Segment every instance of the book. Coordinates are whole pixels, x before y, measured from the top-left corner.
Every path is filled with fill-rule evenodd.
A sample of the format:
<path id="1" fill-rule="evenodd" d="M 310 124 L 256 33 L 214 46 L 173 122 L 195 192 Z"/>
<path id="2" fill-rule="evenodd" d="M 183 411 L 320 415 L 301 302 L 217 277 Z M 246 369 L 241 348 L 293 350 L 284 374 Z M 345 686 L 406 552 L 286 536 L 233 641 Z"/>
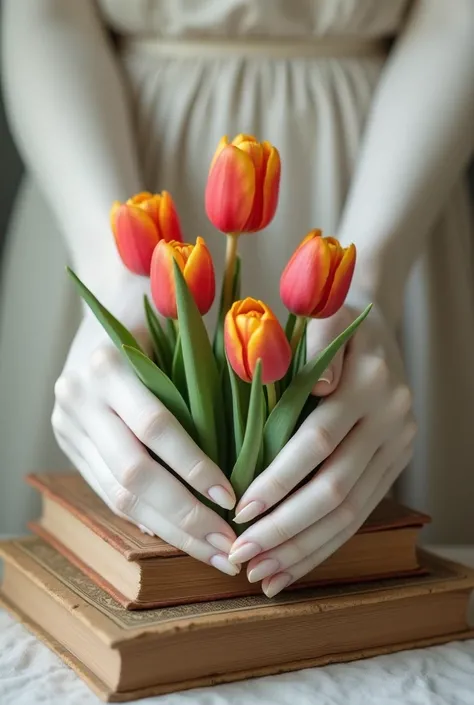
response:
<path id="1" fill-rule="evenodd" d="M 137 527 L 115 515 L 90 488 L 79 474 L 67 475 L 30 475 L 27 481 L 42 494 L 42 514 L 38 521 L 29 525 L 31 529 L 88 575 L 126 609 L 139 609 L 233 597 L 260 594 L 261 585 L 249 583 L 244 569 L 235 577 L 228 576 L 190 557 L 156 537 L 143 534 Z M 417 557 L 416 544 L 420 529 L 430 520 L 427 516 L 386 499 L 378 507 L 355 536 L 323 563 L 293 585 L 291 589 L 338 582 L 374 579 L 396 575 L 415 574 L 422 570 Z"/>
<path id="2" fill-rule="evenodd" d="M 428 571 L 425 575 L 369 583 L 320 587 L 282 594 L 270 601 L 263 595 L 138 611 L 127 611 L 53 548 L 37 537 L 0 543 L 0 554 L 4 560 L 4 578 L 0 593 L 0 602 L 71 666 L 103 700 L 124 701 L 201 686 L 336 662 L 347 661 L 400 650 L 474 637 L 474 631 L 467 623 L 468 600 L 474 586 L 474 570 L 425 554 L 422 560 Z"/>

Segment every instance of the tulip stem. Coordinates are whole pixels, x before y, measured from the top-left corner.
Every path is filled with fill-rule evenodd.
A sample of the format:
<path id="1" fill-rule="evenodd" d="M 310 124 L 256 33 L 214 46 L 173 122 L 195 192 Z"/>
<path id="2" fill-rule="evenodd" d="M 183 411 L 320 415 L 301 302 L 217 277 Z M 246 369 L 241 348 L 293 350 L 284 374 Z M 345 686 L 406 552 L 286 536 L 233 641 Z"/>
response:
<path id="1" fill-rule="evenodd" d="M 232 304 L 232 291 L 236 262 L 238 241 L 239 233 L 229 233 L 227 236 L 227 240 L 225 264 L 225 270 L 223 286 L 223 310 L 225 314 L 230 308 Z"/>
<path id="2" fill-rule="evenodd" d="M 266 385 L 267 396 L 268 410 L 268 414 L 270 414 L 276 404 L 276 390 L 274 382 Z"/>
<path id="3" fill-rule="evenodd" d="M 292 335 L 291 340 L 291 347 L 293 354 L 295 353 L 298 345 L 304 332 L 306 324 L 307 318 L 304 316 L 297 316 Z"/>

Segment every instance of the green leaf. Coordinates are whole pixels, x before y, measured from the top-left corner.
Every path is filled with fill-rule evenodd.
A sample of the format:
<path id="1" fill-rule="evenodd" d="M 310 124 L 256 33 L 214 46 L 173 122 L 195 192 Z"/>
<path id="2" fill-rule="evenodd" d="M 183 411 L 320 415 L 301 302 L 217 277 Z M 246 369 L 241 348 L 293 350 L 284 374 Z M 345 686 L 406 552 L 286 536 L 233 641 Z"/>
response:
<path id="1" fill-rule="evenodd" d="M 232 415 L 236 457 L 238 457 L 241 451 L 244 437 L 244 431 L 245 427 L 242 412 L 240 389 L 240 385 L 238 383 L 238 379 L 228 360 L 227 361 L 227 365 L 230 382 L 232 401 Z"/>
<path id="2" fill-rule="evenodd" d="M 297 318 L 295 314 L 290 312 L 288 316 L 287 322 L 285 328 L 285 333 L 288 340 L 290 343 L 293 333 L 293 332 Z"/>
<path id="3" fill-rule="evenodd" d="M 172 370 L 171 377 L 175 385 L 186 400 L 188 397 L 186 379 L 180 333 L 178 335 L 172 363 Z"/>
<path id="4" fill-rule="evenodd" d="M 273 410 L 266 423 L 264 431 L 264 468 L 268 466 L 288 441 L 294 430 L 301 413 L 313 387 L 319 379 L 338 351 L 350 338 L 371 310 L 373 305 L 369 305 L 361 315 L 322 352 L 318 357 L 307 362 L 290 384 Z"/>
<path id="5" fill-rule="evenodd" d="M 172 357 L 172 347 L 153 308 L 150 303 L 148 298 L 145 294 L 144 299 L 144 305 L 148 329 L 150 333 L 156 358 L 160 367 L 169 375 L 171 371 Z"/>
<path id="6" fill-rule="evenodd" d="M 306 357 L 307 343 L 307 322 L 305 322 L 303 333 L 298 344 L 292 363 L 292 370 L 290 379 L 288 380 L 288 384 L 299 372 L 303 368 L 307 361 Z"/>
<path id="7" fill-rule="evenodd" d="M 167 318 L 166 321 L 167 334 L 170 345 L 172 350 L 174 351 L 176 344 L 177 338 L 176 323 L 172 318 Z"/>
<path id="8" fill-rule="evenodd" d="M 183 357 L 191 413 L 198 435 L 200 447 L 213 461 L 219 464 L 220 459 L 218 435 L 218 429 L 225 423 L 222 391 L 218 372 L 212 349 L 202 317 L 190 292 L 177 262 L 173 260 L 174 270 L 178 316 Z M 225 444 L 226 440 L 224 431 L 224 437 L 220 443 Z"/>
<path id="9" fill-rule="evenodd" d="M 242 497 L 254 478 L 260 449 L 262 442 L 262 436 L 265 418 L 264 411 L 265 403 L 263 397 L 263 389 L 261 379 L 261 361 L 259 360 L 255 368 L 251 389 L 250 397 L 249 412 L 242 447 L 232 472 L 230 480 L 236 494 L 238 501 Z"/>
<path id="10" fill-rule="evenodd" d="M 73 280 L 79 291 L 79 293 L 96 317 L 107 333 L 112 341 L 121 352 L 123 344 L 141 351 L 141 347 L 135 338 L 98 300 L 69 267 L 67 271 Z"/>
<path id="11" fill-rule="evenodd" d="M 220 369 L 224 368 L 226 358 L 225 354 L 224 335 L 224 322 L 226 311 L 223 310 L 223 286 L 221 290 L 219 309 L 218 319 L 215 331 L 213 346 L 214 354 Z M 241 258 L 237 255 L 235 266 L 232 289 L 232 302 L 234 302 L 240 298 L 241 278 Z"/>
<path id="12" fill-rule="evenodd" d="M 166 374 L 141 352 L 124 344 L 123 350 L 134 370 L 141 381 L 165 406 L 175 417 L 192 438 L 196 441 L 197 437 L 196 430 L 189 410 L 183 398 L 178 390 Z"/>

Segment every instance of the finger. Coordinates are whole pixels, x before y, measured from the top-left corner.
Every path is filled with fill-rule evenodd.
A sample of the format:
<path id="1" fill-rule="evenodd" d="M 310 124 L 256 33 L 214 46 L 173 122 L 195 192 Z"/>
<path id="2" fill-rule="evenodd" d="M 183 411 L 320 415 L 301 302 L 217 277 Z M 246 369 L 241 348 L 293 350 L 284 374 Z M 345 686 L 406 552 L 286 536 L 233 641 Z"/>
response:
<path id="1" fill-rule="evenodd" d="M 316 357 L 341 333 L 346 329 L 353 319 L 350 313 L 343 307 L 338 313 L 329 318 L 320 320 L 316 319 L 309 322 L 307 330 L 307 355 L 308 359 Z M 316 396 L 322 397 L 327 396 L 336 390 L 341 377 L 345 347 L 344 345 L 338 352 L 330 364 L 323 372 L 318 383 L 314 387 L 312 393 Z"/>
<path id="2" fill-rule="evenodd" d="M 77 447 L 74 462 L 86 480 L 97 493 L 116 514 L 129 519 L 200 561 L 210 564 L 226 574 L 235 575 L 240 571 L 240 566 L 230 563 L 226 555 L 235 536 L 231 528 L 223 519 L 200 503 L 183 485 L 168 472 L 156 464 L 160 474 L 161 492 L 159 498 L 155 498 L 154 507 L 123 486 L 112 473 L 96 447 L 88 437 L 79 435 L 75 440 Z M 67 436 L 74 433 L 72 420 L 63 415 L 60 426 Z M 118 441 L 120 435 L 113 440 Z"/>
<path id="3" fill-rule="evenodd" d="M 94 384 L 99 386 L 106 402 L 118 415 L 138 439 L 158 456 L 192 487 L 225 509 L 231 509 L 235 504 L 235 494 L 229 481 L 218 467 L 197 445 L 184 430 L 177 420 L 155 396 L 143 385 L 115 351 L 104 348 L 96 351 L 93 357 L 92 372 Z"/>
<path id="4" fill-rule="evenodd" d="M 269 598 L 273 597 L 286 587 L 305 575 L 325 560 L 339 548 L 359 529 L 363 522 L 380 502 L 397 478 L 410 461 L 413 453 L 411 445 L 391 464 L 383 475 L 380 482 L 361 511 L 360 516 L 337 533 L 321 547 L 283 572 L 279 572 L 264 579 L 262 583 L 262 589 Z"/>
<path id="5" fill-rule="evenodd" d="M 368 356 L 362 358 L 348 354 L 341 383 L 338 389 L 312 412 L 266 470 L 258 476 L 241 498 L 236 508 L 236 523 L 246 523 L 280 501 L 317 467 L 332 454 L 355 425 L 375 403 L 380 407 L 380 400 L 386 392 L 388 373 L 383 359 Z"/>

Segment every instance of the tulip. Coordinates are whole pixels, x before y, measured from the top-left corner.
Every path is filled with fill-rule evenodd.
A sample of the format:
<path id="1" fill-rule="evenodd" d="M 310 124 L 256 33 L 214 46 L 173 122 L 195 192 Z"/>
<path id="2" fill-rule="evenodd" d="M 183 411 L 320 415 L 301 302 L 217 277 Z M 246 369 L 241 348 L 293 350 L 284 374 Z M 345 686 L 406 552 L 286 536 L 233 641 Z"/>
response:
<path id="1" fill-rule="evenodd" d="M 133 272 L 140 275 L 149 275 L 153 251 L 160 240 L 171 241 L 182 241 L 181 227 L 174 203 L 169 193 L 164 190 L 161 194 L 141 193 L 129 199 L 123 204 L 117 201 L 113 204 L 110 216 L 112 229 L 120 256 L 126 267 Z"/>
<path id="2" fill-rule="evenodd" d="M 353 244 L 346 248 L 342 247 L 336 238 L 322 236 L 320 230 L 313 230 L 304 239 L 294 253 L 284 270 L 280 280 L 280 296 L 286 308 L 298 316 L 317 318 L 327 318 L 336 313 L 343 304 L 348 292 L 354 271 L 356 258 L 356 250 Z"/>
<path id="3" fill-rule="evenodd" d="M 253 136 L 240 134 L 229 144 L 227 136 L 221 139 L 210 167 L 205 196 L 206 211 L 210 220 L 217 229 L 225 233 L 255 232 L 267 227 L 275 215 L 278 199 L 280 176 L 280 158 L 277 149 L 268 142 L 258 142 Z"/>
<path id="4" fill-rule="evenodd" d="M 207 313 L 212 305 L 215 294 L 215 276 L 212 258 L 203 238 L 198 237 L 195 245 L 180 242 L 160 240 L 153 254 L 150 273 L 151 283 L 151 294 L 157 309 L 161 315 L 168 318 L 177 319 L 177 308 L 173 260 L 177 262 L 183 274 L 184 278 L 202 316 Z"/>
<path id="5" fill-rule="evenodd" d="M 225 348 L 228 359 L 235 373 L 246 382 L 251 382 L 258 359 L 262 361 L 262 384 L 270 385 L 284 377 L 289 367 L 291 360 L 291 349 L 281 324 L 268 306 L 261 301 L 249 297 L 242 301 L 236 301 L 225 316 L 224 333 Z"/>

